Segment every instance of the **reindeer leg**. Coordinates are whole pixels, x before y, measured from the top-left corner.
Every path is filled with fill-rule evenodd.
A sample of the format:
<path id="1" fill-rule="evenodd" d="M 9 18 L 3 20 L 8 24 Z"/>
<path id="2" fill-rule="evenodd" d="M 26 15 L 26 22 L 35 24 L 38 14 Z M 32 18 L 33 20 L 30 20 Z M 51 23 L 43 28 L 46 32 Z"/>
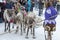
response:
<path id="1" fill-rule="evenodd" d="M 21 36 L 22 34 L 22 22 L 21 24 Z"/>
<path id="2" fill-rule="evenodd" d="M 18 32 L 18 28 L 20 27 L 17 26 L 15 34 L 16 33 Z"/>
<path id="3" fill-rule="evenodd" d="M 13 29 L 14 27 L 14 22 L 12 27 Z"/>
<path id="4" fill-rule="evenodd" d="M 29 28 L 29 26 L 27 30 L 26 38 L 28 38 Z"/>
<path id="5" fill-rule="evenodd" d="M 33 39 L 35 39 L 35 28 L 33 27 L 32 26 L 33 30 Z"/>
<path id="6" fill-rule="evenodd" d="M 26 33 L 26 24 L 24 27 L 24 33 Z"/>
<path id="7" fill-rule="evenodd" d="M 9 28 L 9 22 L 8 25 L 6 29 L 8 30 Z"/>
<path id="8" fill-rule="evenodd" d="M 32 31 L 32 27 L 31 30 L 31 34 L 33 34 Z"/>
<path id="9" fill-rule="evenodd" d="M 31 26 L 31 35 L 32 33 L 32 24 Z"/>
<path id="10" fill-rule="evenodd" d="M 4 32 L 6 32 L 6 26 L 7 22 L 5 20 L 5 27 Z"/>
<path id="11" fill-rule="evenodd" d="M 8 23 L 8 27 L 7 25 L 6 30 L 9 30 L 9 21 Z"/>
<path id="12" fill-rule="evenodd" d="M 9 34 L 10 32 L 10 22 L 8 22 Z"/>

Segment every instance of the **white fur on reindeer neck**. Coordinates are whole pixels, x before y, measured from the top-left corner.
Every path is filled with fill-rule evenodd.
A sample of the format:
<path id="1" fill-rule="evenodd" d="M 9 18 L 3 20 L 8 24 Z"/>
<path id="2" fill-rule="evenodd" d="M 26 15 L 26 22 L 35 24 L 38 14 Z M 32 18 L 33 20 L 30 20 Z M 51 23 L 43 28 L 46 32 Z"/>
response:
<path id="1" fill-rule="evenodd" d="M 11 9 L 5 9 L 3 16 L 5 20 L 6 18 L 8 22 L 9 20 L 10 22 L 10 18 L 11 20 L 13 15 L 13 10 Z M 9 11 L 11 14 L 11 16 L 9 16 Z"/>
<path id="2" fill-rule="evenodd" d="M 28 17 L 36 18 L 34 17 L 36 16 L 35 13 L 31 12 L 28 12 Z"/>
<path id="3" fill-rule="evenodd" d="M 3 15 L 4 19 L 7 19 L 7 21 L 10 21 L 10 19 L 7 13 L 7 9 L 5 10 Z"/>
<path id="4" fill-rule="evenodd" d="M 23 16 L 21 12 L 19 12 L 16 17 L 17 17 L 21 20 L 23 20 Z"/>

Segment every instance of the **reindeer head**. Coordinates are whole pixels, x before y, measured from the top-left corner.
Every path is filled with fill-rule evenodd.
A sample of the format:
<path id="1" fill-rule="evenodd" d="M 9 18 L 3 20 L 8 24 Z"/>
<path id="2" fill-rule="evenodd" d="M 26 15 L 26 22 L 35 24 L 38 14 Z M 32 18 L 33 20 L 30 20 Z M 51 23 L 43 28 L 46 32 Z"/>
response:
<path id="1" fill-rule="evenodd" d="M 15 11 L 11 9 L 7 9 L 7 13 L 9 17 L 13 16 L 14 12 Z"/>

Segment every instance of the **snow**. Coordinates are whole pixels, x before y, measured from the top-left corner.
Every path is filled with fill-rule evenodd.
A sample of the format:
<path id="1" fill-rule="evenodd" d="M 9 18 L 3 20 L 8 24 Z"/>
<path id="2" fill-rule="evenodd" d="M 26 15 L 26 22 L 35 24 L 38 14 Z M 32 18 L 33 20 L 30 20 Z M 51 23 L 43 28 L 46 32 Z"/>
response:
<path id="1" fill-rule="evenodd" d="M 29 37 L 28 35 L 29 39 L 27 39 L 25 38 L 26 34 L 27 33 L 23 33 L 23 35 L 20 34 L 20 30 L 16 35 L 15 32 L 16 31 L 10 32 L 12 33 L 7 33 L 3 35 L 0 35 L 0 40 L 45 40 L 45 37 L 43 25 L 41 26 L 40 26 L 37 28 L 35 28 L 35 35 L 36 39 L 31 38 L 33 37 L 30 33 L 29 31 Z M 60 21 L 60 15 L 58 15 L 58 17 L 56 19 L 57 24 L 56 25 L 56 31 L 54 33 L 53 31 L 52 40 L 60 40 L 60 26 L 59 28 L 60 24 L 59 25 Z M 0 23 L 0 34 L 3 33 L 4 33 L 4 22 L 2 23 Z M 44 19 L 43 15 L 42 14 L 41 18 Z M 13 30 L 12 27 L 11 29 Z M 11 23 L 11 25 L 12 25 L 12 24 Z"/>
<path id="2" fill-rule="evenodd" d="M 40 40 L 44 40 L 44 36 L 43 28 L 42 27 L 36 28 L 35 27 L 35 31 L 36 37 L 35 35 L 36 39 L 31 38 L 33 37 L 29 32 L 29 39 L 27 39 L 25 38 L 26 34 L 27 33 L 23 33 L 23 35 L 20 35 L 20 31 L 16 34 L 15 35 L 15 31 L 10 33 L 7 33 L 3 35 L 0 35 L 0 40 Z M 3 33 L 4 33 L 4 23 L 0 23 L 0 34 Z M 40 30 L 41 30 L 41 31 L 40 32 Z M 42 39 L 42 38 L 43 38 L 43 39 Z"/>
<path id="3" fill-rule="evenodd" d="M 21 36 L 19 31 L 16 35 L 15 32 L 16 31 L 9 33 L 7 33 L 3 35 L 0 35 L 0 40 L 45 40 L 44 33 L 44 29 L 42 25 L 41 27 L 35 28 L 35 32 L 36 36 L 35 34 L 36 39 L 33 39 L 31 34 L 29 34 L 29 39 L 27 39 L 25 38 L 26 34 L 27 33 L 23 33 L 23 36 L 22 34 Z M 60 26 L 59 22 L 60 24 L 60 18 L 59 20 L 60 16 L 59 14 L 58 17 L 56 19 L 57 23 L 56 27 L 56 31 L 54 33 L 53 31 L 52 40 L 60 40 L 60 29 L 59 24 Z M 0 23 L 0 34 L 4 32 L 4 23 Z M 12 25 L 12 24 L 11 23 L 11 25 Z"/>

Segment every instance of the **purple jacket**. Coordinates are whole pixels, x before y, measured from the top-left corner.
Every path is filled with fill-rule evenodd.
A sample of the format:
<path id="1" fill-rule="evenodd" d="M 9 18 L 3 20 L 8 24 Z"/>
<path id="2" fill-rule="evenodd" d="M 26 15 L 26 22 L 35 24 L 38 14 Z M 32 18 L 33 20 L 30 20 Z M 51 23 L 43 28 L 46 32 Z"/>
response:
<path id="1" fill-rule="evenodd" d="M 57 10 L 52 6 L 49 7 L 45 10 L 45 24 L 49 23 L 49 24 L 56 24 L 56 21 L 55 20 L 57 16 Z M 54 17 L 52 17 L 53 15 Z M 56 15 L 56 16 L 55 15 Z M 51 17 L 52 17 L 52 18 Z"/>

